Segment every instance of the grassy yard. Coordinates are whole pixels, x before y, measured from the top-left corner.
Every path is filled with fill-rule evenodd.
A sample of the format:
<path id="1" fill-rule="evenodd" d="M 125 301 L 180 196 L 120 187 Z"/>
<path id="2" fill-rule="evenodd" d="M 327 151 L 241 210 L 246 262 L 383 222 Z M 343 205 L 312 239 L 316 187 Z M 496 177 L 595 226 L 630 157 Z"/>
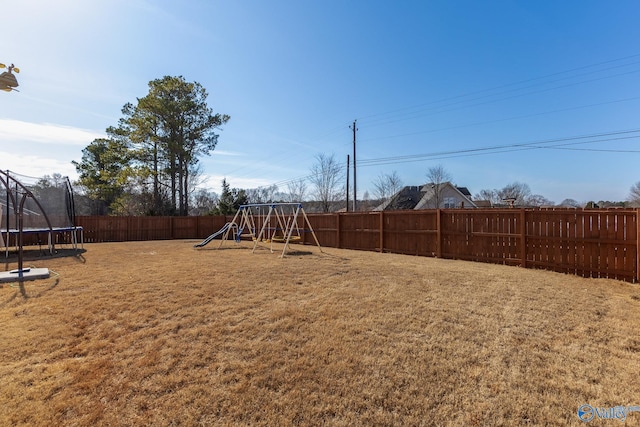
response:
<path id="1" fill-rule="evenodd" d="M 285 260 L 263 248 L 252 254 L 247 243 L 194 250 L 188 240 L 85 245 L 84 256 L 36 259 L 27 263 L 56 272 L 50 279 L 25 283 L 23 292 L 15 285 L 0 285 L 0 425 L 6 426 L 257 425 L 403 426 L 416 425 L 585 425 L 576 415 L 580 404 L 597 406 L 640 405 L 640 287 L 612 280 L 586 279 L 556 273 L 458 261 L 332 249 L 298 246 Z M 640 425 L 640 411 L 629 414 L 625 425 Z"/>

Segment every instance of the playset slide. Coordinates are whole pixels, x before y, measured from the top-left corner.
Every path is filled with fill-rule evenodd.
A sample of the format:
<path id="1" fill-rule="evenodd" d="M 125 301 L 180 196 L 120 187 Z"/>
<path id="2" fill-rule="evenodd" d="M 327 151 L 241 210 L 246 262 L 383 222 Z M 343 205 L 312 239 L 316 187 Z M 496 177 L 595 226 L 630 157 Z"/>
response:
<path id="1" fill-rule="evenodd" d="M 226 232 L 232 223 L 228 221 L 221 229 L 207 237 L 207 238 L 198 244 L 194 245 L 194 247 L 199 248 L 204 246 L 211 242 L 212 240 Z"/>

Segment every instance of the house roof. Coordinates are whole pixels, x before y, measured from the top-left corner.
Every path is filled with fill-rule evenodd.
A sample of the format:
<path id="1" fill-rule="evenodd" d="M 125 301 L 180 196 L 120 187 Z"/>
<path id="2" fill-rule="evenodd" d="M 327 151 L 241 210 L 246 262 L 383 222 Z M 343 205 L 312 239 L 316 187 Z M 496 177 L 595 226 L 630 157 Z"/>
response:
<path id="1" fill-rule="evenodd" d="M 467 188 L 468 187 L 456 187 L 462 194 L 468 197 L 471 197 L 471 193 L 470 192 Z"/>
<path id="2" fill-rule="evenodd" d="M 405 186 L 399 191 L 385 202 L 374 209 L 375 211 L 388 210 L 407 210 L 414 209 L 422 197 L 421 187 L 417 186 Z"/>
<path id="3" fill-rule="evenodd" d="M 431 183 L 427 183 L 420 186 L 405 186 L 387 201 L 374 209 L 375 211 L 388 210 L 394 210 L 425 209 L 433 198 L 435 194 L 435 184 Z M 439 184 L 441 192 L 446 188 L 458 194 L 459 199 L 463 201 L 464 205 L 468 207 L 478 207 L 470 198 L 471 194 L 466 187 L 457 187 L 449 182 Z"/>
<path id="4" fill-rule="evenodd" d="M 458 194 L 458 195 L 465 205 L 469 207 L 476 207 L 475 203 L 470 199 L 470 194 L 469 190 L 465 187 L 459 187 L 455 186 L 449 182 L 445 182 L 438 184 L 440 193 L 448 189 Z M 435 195 L 435 183 L 428 183 L 422 186 L 423 196 L 419 203 L 415 207 L 414 209 L 424 209 L 430 206 L 429 204 Z M 464 192 L 460 190 L 463 189 L 469 195 L 467 196 Z"/>
<path id="5" fill-rule="evenodd" d="M 474 200 L 474 202 L 478 208 L 483 208 L 492 207 L 492 204 L 490 200 Z"/>

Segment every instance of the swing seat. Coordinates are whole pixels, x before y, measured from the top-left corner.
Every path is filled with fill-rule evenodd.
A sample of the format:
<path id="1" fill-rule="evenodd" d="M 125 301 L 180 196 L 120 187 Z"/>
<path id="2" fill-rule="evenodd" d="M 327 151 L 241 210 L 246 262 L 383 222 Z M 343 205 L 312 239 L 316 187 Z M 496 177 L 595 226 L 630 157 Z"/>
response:
<path id="1" fill-rule="evenodd" d="M 282 236 L 275 236 L 270 240 L 277 242 L 284 242 L 287 240 Z M 291 242 L 295 241 L 299 241 L 301 239 L 300 236 L 291 236 L 289 240 Z"/>

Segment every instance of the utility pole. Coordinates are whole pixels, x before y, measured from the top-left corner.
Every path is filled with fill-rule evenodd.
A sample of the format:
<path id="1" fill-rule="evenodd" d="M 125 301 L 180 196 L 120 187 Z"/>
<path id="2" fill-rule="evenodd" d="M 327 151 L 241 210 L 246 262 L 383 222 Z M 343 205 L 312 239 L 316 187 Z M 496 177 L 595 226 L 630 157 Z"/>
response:
<path id="1" fill-rule="evenodd" d="M 356 135 L 357 129 L 356 124 L 356 120 L 354 120 L 353 125 L 349 127 L 353 130 L 353 164 L 354 162 L 353 169 L 353 184 L 354 188 L 353 203 L 353 211 L 356 212 L 357 210 L 357 189 L 356 185 L 357 181 L 356 176 Z"/>
<path id="2" fill-rule="evenodd" d="M 346 210 L 348 213 L 349 209 L 349 174 L 350 160 L 349 155 L 347 155 L 346 182 Z"/>

